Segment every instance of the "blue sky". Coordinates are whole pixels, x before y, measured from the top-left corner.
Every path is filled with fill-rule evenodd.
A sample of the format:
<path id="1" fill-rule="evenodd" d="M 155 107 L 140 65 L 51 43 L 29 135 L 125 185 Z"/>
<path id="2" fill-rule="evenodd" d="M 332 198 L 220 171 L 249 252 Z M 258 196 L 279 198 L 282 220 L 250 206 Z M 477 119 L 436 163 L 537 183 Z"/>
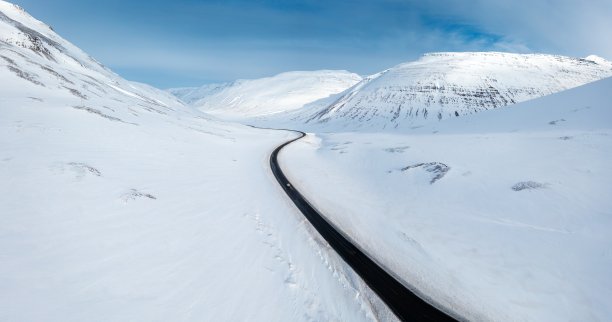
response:
<path id="1" fill-rule="evenodd" d="M 363 74 L 371 74 L 402 62 L 416 59 L 425 52 L 440 51 L 470 51 L 491 50 L 521 52 L 542 52 L 576 56 L 597 54 L 608 59 L 612 58 L 612 0 L 577 1 L 573 0 L 448 0 L 428 1 L 406 0 L 354 0 L 350 1 L 318 0 L 228 0 L 224 1 L 168 0 L 13 0 L 37 18 L 54 27 L 57 32 L 127 79 L 149 83 L 162 88 L 200 85 L 205 83 L 229 81 L 239 78 L 257 78 L 291 70 L 344 69 Z"/>

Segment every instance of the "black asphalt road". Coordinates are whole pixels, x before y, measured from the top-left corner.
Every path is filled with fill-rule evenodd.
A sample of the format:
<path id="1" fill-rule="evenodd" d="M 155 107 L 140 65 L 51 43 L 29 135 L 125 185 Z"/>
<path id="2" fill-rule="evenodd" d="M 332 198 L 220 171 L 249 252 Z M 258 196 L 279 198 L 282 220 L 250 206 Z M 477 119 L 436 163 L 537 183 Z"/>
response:
<path id="1" fill-rule="evenodd" d="M 304 197 L 300 192 L 296 190 L 283 173 L 278 163 L 278 153 L 286 146 L 304 137 L 306 133 L 300 132 L 300 136 L 281 145 L 274 150 L 270 157 L 270 165 L 273 173 L 281 186 L 296 206 L 329 244 L 359 275 L 376 294 L 382 299 L 398 318 L 404 321 L 457 321 L 452 316 L 427 302 L 410 290 L 371 259 L 342 234 L 339 230 L 327 221 Z"/>

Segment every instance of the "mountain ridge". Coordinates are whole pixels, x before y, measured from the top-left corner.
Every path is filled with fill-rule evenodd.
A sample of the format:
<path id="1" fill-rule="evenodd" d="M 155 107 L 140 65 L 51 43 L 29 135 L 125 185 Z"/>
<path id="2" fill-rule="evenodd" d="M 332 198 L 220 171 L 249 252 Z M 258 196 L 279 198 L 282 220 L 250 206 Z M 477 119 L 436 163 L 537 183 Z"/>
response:
<path id="1" fill-rule="evenodd" d="M 142 114 L 161 115 L 171 113 L 191 113 L 190 109 L 173 96 L 151 86 L 125 80 L 89 55 L 56 33 L 51 27 L 28 14 L 22 7 L 0 0 L 0 76 L 6 89 L 13 94 L 3 99 L 11 99 L 33 97 L 37 99 L 64 105 L 68 102 L 74 108 L 88 106 L 89 112 L 124 120 L 129 123 L 138 123 L 137 118 Z M 100 105 L 108 107 L 99 109 Z"/>
<path id="2" fill-rule="evenodd" d="M 281 73 L 273 76 L 257 79 L 240 79 L 232 82 L 216 84 L 210 84 L 193 88 L 176 88 L 167 90 L 186 103 L 205 112 L 222 115 L 230 115 L 235 117 L 244 116 L 255 116 L 273 114 L 297 109 L 308 103 L 324 98 L 342 91 L 361 81 L 361 76 L 344 70 L 318 70 L 316 71 L 293 71 Z"/>
<path id="3" fill-rule="evenodd" d="M 427 53 L 417 61 L 403 63 L 365 78 L 359 83 L 337 95 L 308 104 L 298 110 L 276 115 L 265 122 L 269 123 L 284 122 L 301 129 L 342 130 L 382 130 L 418 127 L 428 123 L 502 107 L 551 94 L 612 76 L 612 63 L 600 57 L 574 58 L 557 55 L 537 54 L 519 54 L 494 52 Z"/>

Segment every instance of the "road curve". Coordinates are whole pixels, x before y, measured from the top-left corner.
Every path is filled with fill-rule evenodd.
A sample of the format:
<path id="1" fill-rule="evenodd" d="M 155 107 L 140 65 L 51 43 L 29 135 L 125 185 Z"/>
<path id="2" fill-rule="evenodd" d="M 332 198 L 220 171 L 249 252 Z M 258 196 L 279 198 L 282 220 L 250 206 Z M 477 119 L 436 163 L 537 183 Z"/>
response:
<path id="1" fill-rule="evenodd" d="M 278 163 L 278 154 L 286 146 L 306 136 L 305 132 L 293 131 L 301 134 L 299 137 L 286 142 L 276 148 L 270 156 L 270 167 L 279 184 L 297 207 L 321 235 L 344 260 L 386 304 L 399 319 L 405 321 L 457 321 L 454 317 L 424 300 L 406 287 L 357 247 L 334 226 L 325 219 L 288 180 L 282 171 Z"/>

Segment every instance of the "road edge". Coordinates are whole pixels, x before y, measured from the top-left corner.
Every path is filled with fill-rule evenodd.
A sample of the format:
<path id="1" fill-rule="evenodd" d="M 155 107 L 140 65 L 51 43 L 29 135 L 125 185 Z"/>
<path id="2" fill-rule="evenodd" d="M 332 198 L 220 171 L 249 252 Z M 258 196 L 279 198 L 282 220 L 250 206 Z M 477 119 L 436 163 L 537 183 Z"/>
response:
<path id="1" fill-rule="evenodd" d="M 318 211 L 310 203 L 293 185 L 284 174 L 278 162 L 278 155 L 285 147 L 305 137 L 306 133 L 300 131 L 284 129 L 277 129 L 299 133 L 299 137 L 286 141 L 274 149 L 269 158 L 270 167 L 273 174 L 279 184 L 294 204 L 307 219 L 310 223 L 335 251 L 362 279 L 379 297 L 400 320 L 405 321 L 458 321 L 462 319 L 447 311 L 427 302 L 426 297 L 408 288 L 397 278 L 391 274 L 351 241 L 345 234 L 332 224 Z"/>

